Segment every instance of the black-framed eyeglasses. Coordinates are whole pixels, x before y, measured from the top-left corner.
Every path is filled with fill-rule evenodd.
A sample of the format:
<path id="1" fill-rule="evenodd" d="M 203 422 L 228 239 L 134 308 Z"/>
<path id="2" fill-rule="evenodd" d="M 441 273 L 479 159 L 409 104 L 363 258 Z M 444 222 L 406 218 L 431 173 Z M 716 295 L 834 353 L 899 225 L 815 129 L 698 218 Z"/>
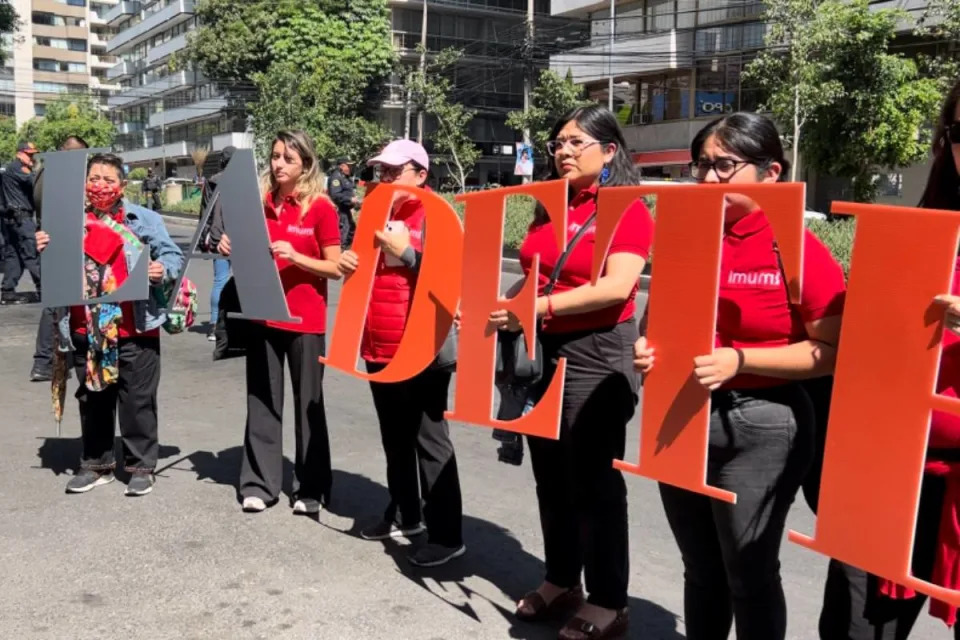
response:
<path id="1" fill-rule="evenodd" d="M 946 136 L 948 140 L 953 144 L 960 144 L 960 121 L 949 123 L 946 128 Z"/>
<path id="2" fill-rule="evenodd" d="M 695 161 L 690 163 L 690 167 L 691 173 L 696 180 L 701 181 L 705 180 L 711 170 L 715 172 L 719 180 L 727 180 L 731 178 L 744 167 L 753 163 L 746 161 L 742 161 L 729 158 L 718 158 L 714 161 L 702 160 Z"/>

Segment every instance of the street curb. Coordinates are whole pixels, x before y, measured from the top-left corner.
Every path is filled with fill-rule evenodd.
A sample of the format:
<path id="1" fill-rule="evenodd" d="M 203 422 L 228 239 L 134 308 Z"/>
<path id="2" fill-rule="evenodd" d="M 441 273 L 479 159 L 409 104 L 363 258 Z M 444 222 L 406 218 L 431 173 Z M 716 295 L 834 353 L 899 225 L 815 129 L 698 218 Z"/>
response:
<path id="1" fill-rule="evenodd" d="M 522 275 L 523 271 L 519 261 L 516 257 L 517 253 L 514 249 L 505 249 L 502 258 L 502 272 L 518 275 Z M 182 226 L 184 222 L 193 222 L 195 225 L 199 220 L 198 216 L 191 215 L 172 212 L 161 212 L 161 216 L 166 222 Z M 650 275 L 640 275 L 640 289 L 648 292 L 649 288 Z"/>

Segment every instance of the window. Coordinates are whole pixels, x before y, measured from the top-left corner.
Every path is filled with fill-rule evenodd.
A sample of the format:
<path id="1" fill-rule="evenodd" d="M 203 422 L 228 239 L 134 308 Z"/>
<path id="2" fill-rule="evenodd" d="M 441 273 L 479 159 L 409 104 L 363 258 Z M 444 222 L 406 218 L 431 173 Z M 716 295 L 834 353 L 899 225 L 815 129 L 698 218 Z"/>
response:
<path id="1" fill-rule="evenodd" d="M 13 77 L 2 77 L 0 80 L 0 92 L 11 93 L 15 93 L 15 85 Z"/>
<path id="2" fill-rule="evenodd" d="M 34 44 L 40 46 L 44 46 L 61 49 L 68 49 L 68 43 L 67 39 L 61 38 L 53 38 L 41 36 L 34 36 Z"/>
<path id="3" fill-rule="evenodd" d="M 41 103 L 35 103 L 34 106 L 35 116 L 40 117 L 44 117 L 46 109 L 46 105 Z"/>
<path id="4" fill-rule="evenodd" d="M 83 39 L 68 39 L 68 49 L 72 51 L 80 51 L 87 52 L 87 41 Z"/>
<path id="5" fill-rule="evenodd" d="M 33 62 L 33 68 L 36 70 L 56 72 L 60 70 L 60 65 L 59 61 L 46 59 L 35 58 Z"/>
<path id="6" fill-rule="evenodd" d="M 47 82 L 36 81 L 33 83 L 35 92 L 44 93 L 64 93 L 68 91 L 68 85 L 63 83 Z"/>
<path id="7" fill-rule="evenodd" d="M 688 73 L 674 73 L 641 78 L 639 85 L 639 92 L 640 112 L 639 123 L 642 124 L 690 118 L 689 99 L 690 77 Z"/>
<path id="8" fill-rule="evenodd" d="M 66 71 L 72 73 L 86 73 L 87 67 L 85 63 L 72 62 L 68 62 Z"/>
<path id="9" fill-rule="evenodd" d="M 762 97 L 757 87 L 741 86 L 741 75 L 745 60 L 739 56 L 728 56 L 699 62 L 697 66 L 697 75 L 695 97 L 695 116 L 702 117 L 716 116 L 740 110 L 756 110 L 759 106 Z"/>
<path id="10" fill-rule="evenodd" d="M 11 116 L 15 116 L 15 104 L 7 102 L 0 102 L 0 115 Z"/>

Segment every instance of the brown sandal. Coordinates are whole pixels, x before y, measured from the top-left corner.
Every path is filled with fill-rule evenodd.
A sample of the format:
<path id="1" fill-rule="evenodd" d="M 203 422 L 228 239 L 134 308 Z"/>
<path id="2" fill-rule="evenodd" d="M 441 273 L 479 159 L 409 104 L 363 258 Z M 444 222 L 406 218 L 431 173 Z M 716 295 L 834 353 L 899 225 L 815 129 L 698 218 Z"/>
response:
<path id="1" fill-rule="evenodd" d="M 516 610 L 515 614 L 518 619 L 528 622 L 537 622 L 551 619 L 571 610 L 575 610 L 582 606 L 584 601 L 583 590 L 581 585 L 576 586 L 556 596 L 548 605 L 539 592 L 532 591 L 523 596 Z"/>
<path id="2" fill-rule="evenodd" d="M 612 640 L 626 637 L 629 626 L 629 610 L 625 608 L 618 612 L 616 618 L 605 628 L 601 629 L 594 624 L 578 617 L 573 618 L 559 631 L 558 640 Z"/>

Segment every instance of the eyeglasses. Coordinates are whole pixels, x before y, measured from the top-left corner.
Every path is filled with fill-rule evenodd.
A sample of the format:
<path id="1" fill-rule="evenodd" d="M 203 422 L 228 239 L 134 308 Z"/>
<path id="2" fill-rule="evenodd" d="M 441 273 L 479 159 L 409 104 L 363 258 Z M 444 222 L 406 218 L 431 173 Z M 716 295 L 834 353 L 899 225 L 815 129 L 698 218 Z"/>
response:
<path id="1" fill-rule="evenodd" d="M 946 136 L 949 141 L 953 144 L 960 144 L 960 121 L 948 124 L 946 128 Z"/>
<path id="2" fill-rule="evenodd" d="M 578 138 L 571 138 L 564 140 L 554 140 L 546 142 L 546 147 L 547 151 L 550 156 L 555 156 L 558 151 L 564 148 L 569 148 L 575 157 L 581 155 L 584 149 L 596 144 L 600 144 L 600 142 L 595 140 L 586 140 Z"/>
<path id="3" fill-rule="evenodd" d="M 699 181 L 704 181 L 707 177 L 712 169 L 720 180 L 727 180 L 731 178 L 744 167 L 753 163 L 746 161 L 734 160 L 730 158 L 718 158 L 712 162 L 705 160 L 700 160 L 690 163 L 691 172 L 694 178 Z"/>

